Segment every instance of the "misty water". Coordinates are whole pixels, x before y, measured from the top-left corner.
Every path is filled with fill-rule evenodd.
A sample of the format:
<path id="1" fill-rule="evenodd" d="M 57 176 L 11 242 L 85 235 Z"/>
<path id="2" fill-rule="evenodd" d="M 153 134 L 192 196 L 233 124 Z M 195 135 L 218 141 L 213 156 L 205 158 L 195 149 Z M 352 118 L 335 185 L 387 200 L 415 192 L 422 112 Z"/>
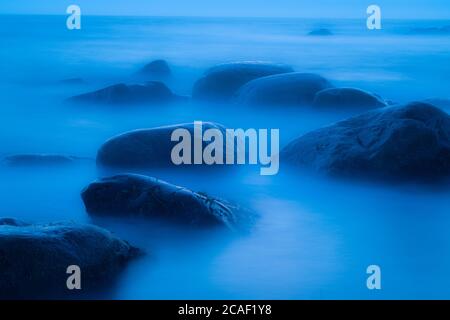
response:
<path id="1" fill-rule="evenodd" d="M 450 99 L 450 35 L 414 33 L 413 29 L 449 25 L 449 21 L 383 21 L 383 30 L 367 31 L 365 19 L 351 20 L 176 18 L 83 17 L 81 30 L 70 31 L 65 28 L 65 16 L 0 16 L 0 75 L 0 157 L 20 153 L 54 153 L 81 156 L 88 159 L 67 167 L 27 168 L 0 167 L 0 215 L 36 222 L 70 221 L 96 223 L 146 251 L 146 255 L 131 262 L 110 287 L 99 292 L 94 297 L 124 299 L 305 298 L 448 298 L 450 294 L 450 192 L 448 188 L 404 184 L 390 185 L 357 180 L 348 182 L 290 170 L 281 166 L 277 176 L 259 176 L 259 167 L 203 173 L 183 171 L 151 170 L 146 174 L 236 203 L 257 214 L 253 224 L 243 232 L 190 229 L 150 220 L 90 218 L 85 210 L 79 194 L 82 189 L 103 174 L 95 166 L 96 151 L 106 139 L 128 130 L 200 120 L 217 122 L 231 128 L 279 128 L 281 148 L 303 133 L 351 116 L 355 112 L 318 112 L 293 108 L 248 108 L 190 102 L 176 105 L 143 107 L 129 106 L 112 107 L 104 106 L 69 105 L 63 102 L 68 97 L 120 82 L 131 83 L 138 82 L 135 72 L 146 63 L 157 58 L 167 59 L 172 67 L 173 77 L 166 84 L 178 94 L 190 95 L 193 84 L 207 68 L 217 63 L 241 60 L 260 60 L 290 64 L 298 71 L 318 73 L 339 86 L 356 86 L 398 103 L 426 99 Z M 366 286 L 366 267 L 373 264 L 382 267 L 382 291 L 369 291 Z M 310 30 L 323 27 L 329 28 L 335 35 L 327 37 L 306 36 Z M 62 84 L 61 79 L 82 78 L 85 84 Z M 450 111 L 446 101 L 439 106 Z"/>

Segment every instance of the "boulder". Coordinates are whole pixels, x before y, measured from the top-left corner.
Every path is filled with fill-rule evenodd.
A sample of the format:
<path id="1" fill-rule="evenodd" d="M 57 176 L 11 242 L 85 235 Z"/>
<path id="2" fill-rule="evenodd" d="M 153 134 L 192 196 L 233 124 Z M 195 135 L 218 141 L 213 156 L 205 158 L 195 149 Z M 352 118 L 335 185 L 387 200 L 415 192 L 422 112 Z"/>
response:
<path id="1" fill-rule="evenodd" d="M 63 165 L 70 164 L 77 160 L 82 158 L 71 156 L 62 155 L 54 154 L 18 154 L 16 155 L 11 155 L 4 158 L 4 163 L 10 166 L 28 166 L 53 165 L 51 166 L 58 165 Z"/>
<path id="2" fill-rule="evenodd" d="M 82 196 L 87 212 L 92 215 L 125 217 L 132 216 L 160 218 L 193 226 L 208 226 L 223 225 L 232 227 L 235 222 L 232 207 L 220 200 L 215 199 L 203 194 L 194 192 L 182 187 L 176 186 L 155 178 L 134 174 L 123 174 L 101 179 L 92 183 L 82 191 Z"/>
<path id="3" fill-rule="evenodd" d="M 320 29 L 315 29 L 309 32 L 308 35 L 313 36 L 329 36 L 333 35 L 332 31 L 328 29 L 324 28 L 318 28 Z"/>
<path id="4" fill-rule="evenodd" d="M 159 59 L 151 62 L 147 64 L 141 69 L 139 73 L 142 75 L 154 76 L 159 77 L 166 77 L 170 75 L 171 74 L 171 70 L 166 60 Z"/>
<path id="5" fill-rule="evenodd" d="M 240 89 L 236 97 L 236 102 L 241 104 L 260 105 L 295 106 L 304 105 L 311 105 L 317 92 L 332 87 L 331 83 L 327 80 L 319 75 L 308 73 L 299 73 L 295 72 L 270 76 L 257 79 L 249 82 Z"/>
<path id="6" fill-rule="evenodd" d="M 2 218 L 0 222 L 0 297 L 8 299 L 14 298 L 59 297 L 80 292 L 80 290 L 68 290 L 66 283 L 67 279 L 70 275 L 66 273 L 68 266 L 77 265 L 81 270 L 81 284 L 83 292 L 95 290 L 98 285 L 107 283 L 127 262 L 138 254 L 139 250 L 133 247 L 125 241 L 118 239 L 109 232 L 96 226 L 71 223 L 31 224 L 11 218 Z"/>
<path id="7" fill-rule="evenodd" d="M 175 167 L 172 161 L 171 156 L 172 150 L 175 145 L 179 143 L 178 141 L 171 141 L 171 136 L 174 131 L 178 129 L 185 129 L 191 134 L 191 149 L 193 154 L 195 140 L 197 140 L 204 148 L 207 143 L 203 142 L 201 137 L 194 137 L 194 123 L 186 123 L 184 124 L 173 125 L 147 129 L 140 129 L 124 133 L 114 137 L 105 142 L 100 148 L 97 154 L 97 164 L 103 166 L 122 168 L 141 168 L 164 167 Z M 209 129 L 219 129 L 225 137 L 225 128 L 221 125 L 209 122 L 202 122 L 202 129 L 203 132 Z M 223 153 L 224 155 L 226 150 L 224 145 Z M 191 163 L 193 163 L 193 155 L 191 156 Z"/>
<path id="8" fill-rule="evenodd" d="M 419 102 L 414 102 L 406 105 L 396 105 L 370 111 L 321 129 L 310 132 L 297 139 L 284 148 L 280 154 L 281 160 L 294 166 L 309 167 L 330 175 L 370 177 L 375 179 L 398 180 L 435 181 L 449 178 L 450 172 L 450 115 L 432 105 Z"/>
<path id="9" fill-rule="evenodd" d="M 317 93 L 315 97 L 313 102 L 313 106 L 319 108 L 335 108 L 339 109 L 352 108 L 374 108 L 383 107 L 387 105 L 381 98 L 376 95 L 367 92 L 359 89 L 353 88 L 330 88 L 321 91 Z"/>
<path id="10" fill-rule="evenodd" d="M 151 81 L 144 84 L 139 84 L 127 85 L 122 83 L 114 85 L 92 92 L 90 92 L 69 98 L 69 101 L 74 102 L 80 102 L 112 105 L 135 104 L 163 104 L 173 102 L 179 100 L 180 97 L 176 95 L 163 83 L 155 81 Z"/>
<path id="11" fill-rule="evenodd" d="M 193 89 L 193 99 L 206 100 L 220 102 L 228 102 L 242 85 L 252 80 L 262 77 L 295 71 L 291 67 L 280 64 L 261 62 L 235 62 L 231 63 L 226 63 L 218 65 L 208 70 L 203 77 L 196 82 Z"/>

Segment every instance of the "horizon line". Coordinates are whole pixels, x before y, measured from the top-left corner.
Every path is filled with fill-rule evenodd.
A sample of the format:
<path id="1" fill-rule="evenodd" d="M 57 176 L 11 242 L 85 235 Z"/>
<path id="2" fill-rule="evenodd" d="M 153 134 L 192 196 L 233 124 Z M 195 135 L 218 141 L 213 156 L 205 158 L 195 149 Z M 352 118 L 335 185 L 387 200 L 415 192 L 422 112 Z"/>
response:
<path id="1" fill-rule="evenodd" d="M 247 18 L 260 19 L 328 19 L 351 20 L 365 20 L 367 17 L 349 17 L 327 16 L 307 16 L 309 17 L 301 16 L 232 16 L 208 15 L 149 15 L 127 14 L 90 14 L 82 13 L 82 16 L 95 17 L 118 17 L 141 18 L 216 18 L 243 19 Z M 20 13 L 6 12 L 2 12 L 0 16 L 68 16 L 68 14 L 52 13 L 28 13 L 24 12 Z M 419 17 L 415 18 L 397 17 L 385 17 L 384 20 L 435 20 L 450 21 L 450 18 L 432 17 Z"/>

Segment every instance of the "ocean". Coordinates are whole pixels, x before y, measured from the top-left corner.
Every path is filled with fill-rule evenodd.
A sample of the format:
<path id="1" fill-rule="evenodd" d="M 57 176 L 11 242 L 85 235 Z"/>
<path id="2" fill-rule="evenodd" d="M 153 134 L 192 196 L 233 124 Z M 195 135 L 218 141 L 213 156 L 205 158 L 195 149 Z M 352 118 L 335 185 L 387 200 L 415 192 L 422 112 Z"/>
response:
<path id="1" fill-rule="evenodd" d="M 94 158 L 100 145 L 110 137 L 128 130 L 195 121 L 214 121 L 232 128 L 279 128 L 281 148 L 302 134 L 351 116 L 351 111 L 319 112 L 298 109 L 264 108 L 240 108 L 224 105 L 194 103 L 147 108 L 78 106 L 64 103 L 68 97 L 120 82 L 135 82 L 135 74 L 144 64 L 155 59 L 166 59 L 170 64 L 174 75 L 166 84 L 179 95 L 190 95 L 194 83 L 206 69 L 218 63 L 234 61 L 268 61 L 289 64 L 299 71 L 318 73 L 337 85 L 362 88 L 397 103 L 438 98 L 441 109 L 450 110 L 450 37 L 448 33 L 426 32 L 426 28 L 450 25 L 450 21 L 426 20 L 383 20 L 383 30 L 367 30 L 365 20 L 253 18 L 116 17 L 82 16 L 82 30 L 67 30 L 65 16 L 1 15 L 0 20 L 0 157 L 18 153 L 47 153 L 68 154 L 89 158 L 80 164 L 61 168 L 14 168 L 0 166 L 0 214 L 33 222 L 70 221 L 96 223 L 146 251 L 146 255 L 130 263 L 111 285 L 95 293 L 94 298 L 133 299 L 335 299 L 450 298 L 450 292 L 450 196 L 450 190 L 420 185 L 383 185 L 366 181 L 345 181 L 283 170 L 276 176 L 259 176 L 259 168 L 238 170 L 235 174 L 178 172 L 167 170 L 151 170 L 148 174 L 188 188 L 232 201 L 256 213 L 257 218 L 247 231 L 236 233 L 219 230 L 193 230 L 158 222 L 133 219 L 93 219 L 85 211 L 80 195 L 82 189 L 103 174 L 96 169 Z M 366 268 L 370 265 L 379 265 L 382 270 L 382 290 L 368 290 Z M 317 28 L 329 28 L 333 36 L 307 36 L 308 32 Z M 82 78 L 85 82 L 71 85 L 60 83 L 68 78 Z"/>

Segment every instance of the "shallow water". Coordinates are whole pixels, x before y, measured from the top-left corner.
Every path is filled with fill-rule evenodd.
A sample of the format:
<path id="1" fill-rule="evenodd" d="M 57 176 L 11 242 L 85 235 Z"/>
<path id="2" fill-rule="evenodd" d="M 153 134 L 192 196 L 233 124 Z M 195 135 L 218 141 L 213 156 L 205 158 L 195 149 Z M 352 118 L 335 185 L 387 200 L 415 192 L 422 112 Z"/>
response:
<path id="1" fill-rule="evenodd" d="M 67 97 L 114 83 L 135 81 L 134 74 L 142 64 L 156 58 L 165 58 L 173 65 L 174 77 L 168 84 L 175 92 L 188 95 L 194 82 L 207 67 L 219 62 L 238 60 L 263 60 L 292 64 L 297 70 L 319 73 L 338 85 L 360 87 L 397 102 L 431 98 L 450 99 L 450 37 L 443 35 L 417 35 L 409 32 L 410 28 L 446 25 L 448 21 L 385 21 L 383 31 L 376 33 L 367 31 L 363 20 L 238 19 L 85 17 L 82 31 L 65 30 L 65 16 L 0 16 L 0 36 L 7 50 L 0 50 L 0 156 L 17 153 L 64 153 L 92 158 L 77 165 L 61 168 L 0 168 L 1 214 L 36 222 L 68 220 L 97 223 L 147 251 L 147 255 L 131 263 L 112 286 L 95 297 L 124 299 L 141 298 L 169 299 L 223 298 L 448 298 L 450 294 L 450 247 L 449 190 L 422 186 L 402 185 L 392 186 L 333 180 L 303 173 L 292 173 L 281 165 L 280 175 L 261 178 L 258 168 L 243 169 L 233 173 L 211 172 L 203 174 L 154 170 L 147 173 L 159 178 L 238 203 L 256 213 L 258 218 L 248 231 L 240 233 L 211 230 L 189 230 L 152 221 L 92 219 L 86 214 L 80 196 L 81 189 L 102 174 L 95 168 L 96 149 L 109 137 L 127 130 L 198 120 L 218 122 L 232 128 L 280 128 L 281 147 L 301 134 L 347 117 L 352 112 L 316 113 L 309 110 L 253 108 L 245 109 L 221 105 L 185 104 L 144 108 L 127 106 L 118 108 L 68 105 L 62 102 Z M 381 265 L 383 290 L 375 292 L 366 289 L 366 267 L 372 264 Z M 336 35 L 331 37 L 309 37 L 304 35 L 314 27 L 329 27 Z M 87 82 L 82 85 L 61 85 L 60 80 L 79 76 Z"/>

